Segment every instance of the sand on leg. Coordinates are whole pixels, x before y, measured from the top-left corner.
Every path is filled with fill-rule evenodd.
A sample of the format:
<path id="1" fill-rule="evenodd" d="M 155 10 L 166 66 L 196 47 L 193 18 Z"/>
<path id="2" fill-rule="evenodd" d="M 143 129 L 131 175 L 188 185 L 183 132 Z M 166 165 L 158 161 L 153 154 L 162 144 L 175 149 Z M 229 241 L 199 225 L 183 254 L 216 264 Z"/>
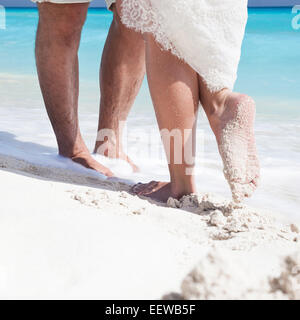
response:
<path id="1" fill-rule="evenodd" d="M 122 144 L 122 135 L 125 122 L 131 109 L 142 84 L 145 74 L 145 44 L 141 34 L 124 26 L 121 21 L 116 5 L 113 5 L 114 18 L 109 31 L 103 53 L 100 72 L 100 85 L 101 95 L 98 133 L 102 130 L 112 130 L 114 137 L 97 140 L 95 147 L 95 152 L 112 158 L 119 158 L 129 162 L 134 171 L 139 171 L 137 167 L 124 152 Z"/>
<path id="2" fill-rule="evenodd" d="M 202 78 L 199 76 L 201 102 L 206 113 L 212 129 L 216 137 L 220 154 L 223 160 L 225 177 L 228 182 L 232 192 L 233 200 L 240 203 L 246 197 L 250 197 L 258 186 L 260 174 L 260 168 L 257 153 L 254 134 L 255 106 L 253 99 L 246 95 L 232 92 L 227 89 L 214 93 L 210 92 Z"/>
<path id="3" fill-rule="evenodd" d="M 103 166 L 93 159 L 81 136 L 78 120 L 78 96 L 79 92 L 78 51 L 82 28 L 86 18 L 88 4 L 64 4 L 42 3 L 38 5 L 39 11 L 39 21 L 36 39 L 36 62 L 40 84 L 46 108 L 56 136 L 60 155 L 70 158 L 74 161 L 88 168 L 96 170 L 108 176 L 112 175 L 111 171 Z"/>

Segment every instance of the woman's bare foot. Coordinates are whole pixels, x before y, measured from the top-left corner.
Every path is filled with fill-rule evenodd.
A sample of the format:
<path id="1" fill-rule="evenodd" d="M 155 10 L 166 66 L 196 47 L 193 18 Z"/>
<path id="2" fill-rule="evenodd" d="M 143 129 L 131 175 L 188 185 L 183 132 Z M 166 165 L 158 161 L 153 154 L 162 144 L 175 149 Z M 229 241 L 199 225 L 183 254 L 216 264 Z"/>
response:
<path id="1" fill-rule="evenodd" d="M 216 137 L 220 154 L 222 158 L 224 166 L 224 174 L 230 186 L 232 192 L 233 200 L 240 203 L 246 197 L 250 197 L 258 186 L 260 172 L 260 168 L 257 153 L 254 134 L 255 106 L 253 99 L 245 95 L 234 93 L 228 93 L 223 108 L 219 108 L 215 113 L 208 117 L 212 128 Z"/>
<path id="2" fill-rule="evenodd" d="M 140 170 L 138 166 L 136 166 L 134 162 L 122 151 L 117 151 L 117 147 L 114 145 L 110 143 L 106 142 L 101 142 L 103 143 L 98 142 L 95 148 L 95 153 L 99 154 L 112 159 L 119 159 L 128 162 L 132 169 L 134 173 L 139 172 L 140 172 Z"/>
<path id="3" fill-rule="evenodd" d="M 150 183 L 146 183 L 146 184 L 139 183 L 132 187 L 131 191 L 135 194 L 139 195 L 140 196 L 148 197 L 156 201 L 162 202 L 166 203 L 170 197 L 180 200 L 184 195 L 188 195 L 196 192 L 195 188 L 193 185 L 185 191 L 175 187 L 170 183 L 164 182 L 151 181 Z"/>
<path id="4" fill-rule="evenodd" d="M 88 151 L 84 151 L 84 152 L 77 153 L 77 154 L 71 157 L 71 160 L 85 167 L 86 168 L 91 169 L 103 174 L 108 177 L 110 177 L 114 176 L 112 172 L 109 169 L 102 165 L 94 159 L 93 158 Z"/>
<path id="5" fill-rule="evenodd" d="M 131 191 L 135 194 L 142 196 L 148 197 L 154 200 L 161 202 L 167 202 L 169 198 L 170 196 L 171 198 L 171 185 L 170 183 L 162 182 L 151 181 L 150 183 L 146 183 L 146 184 L 139 183 L 132 187 Z"/>

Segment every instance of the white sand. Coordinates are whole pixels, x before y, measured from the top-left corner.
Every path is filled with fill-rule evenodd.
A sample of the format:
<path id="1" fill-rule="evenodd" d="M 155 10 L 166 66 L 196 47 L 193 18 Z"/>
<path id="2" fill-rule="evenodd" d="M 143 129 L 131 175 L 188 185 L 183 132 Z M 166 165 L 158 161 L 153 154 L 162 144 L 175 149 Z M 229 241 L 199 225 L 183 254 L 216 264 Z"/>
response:
<path id="1" fill-rule="evenodd" d="M 146 299 L 172 298 L 172 293 L 177 293 L 188 299 L 229 299 L 276 298 L 293 299 L 300 298 L 300 263 L 299 246 L 300 240 L 299 227 L 273 214 L 245 207 L 240 208 L 232 207 L 229 202 L 214 195 L 203 195 L 187 197 L 180 202 L 172 200 L 167 204 L 173 208 L 153 204 L 127 193 L 129 186 L 123 183 L 105 181 L 96 175 L 69 171 L 64 168 L 57 169 L 45 168 L 9 157 L 0 155 L 0 181 L 0 298 L 51 298 Z"/>

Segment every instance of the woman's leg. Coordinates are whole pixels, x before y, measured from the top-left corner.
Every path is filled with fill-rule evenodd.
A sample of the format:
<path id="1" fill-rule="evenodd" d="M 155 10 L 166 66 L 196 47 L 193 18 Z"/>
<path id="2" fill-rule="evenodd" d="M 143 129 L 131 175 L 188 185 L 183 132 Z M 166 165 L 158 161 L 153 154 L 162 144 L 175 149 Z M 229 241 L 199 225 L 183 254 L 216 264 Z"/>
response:
<path id="1" fill-rule="evenodd" d="M 196 72 L 189 66 L 169 52 L 162 51 L 151 35 L 146 35 L 146 61 L 147 73 L 150 91 L 155 110 L 158 123 L 169 164 L 170 177 L 171 183 L 159 183 L 153 182 L 145 185 L 141 184 L 136 187 L 134 191 L 139 194 L 145 195 L 160 201 L 167 201 L 170 196 L 177 198 L 196 192 L 195 183 L 193 173 L 195 149 L 195 134 L 199 101 L 199 86 Z M 173 134 L 174 138 L 169 139 Z"/>
<path id="2" fill-rule="evenodd" d="M 216 93 L 211 93 L 203 80 L 199 75 L 199 81 L 201 102 L 206 113 L 212 129 L 216 137 L 220 152 L 224 165 L 224 174 L 231 188 L 234 200 L 238 202 L 243 200 L 246 197 L 250 197 L 257 187 L 259 181 L 260 169 L 256 148 L 254 133 L 255 105 L 254 101 L 248 96 L 241 94 L 232 92 L 226 89 Z"/>

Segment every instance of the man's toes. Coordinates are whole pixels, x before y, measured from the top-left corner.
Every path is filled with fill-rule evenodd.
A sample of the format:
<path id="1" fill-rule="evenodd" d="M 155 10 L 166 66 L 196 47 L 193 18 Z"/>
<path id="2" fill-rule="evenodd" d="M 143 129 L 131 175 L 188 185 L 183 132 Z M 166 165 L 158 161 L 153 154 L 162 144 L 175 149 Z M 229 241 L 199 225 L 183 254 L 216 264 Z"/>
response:
<path id="1" fill-rule="evenodd" d="M 99 163 L 95 160 L 89 155 L 83 154 L 84 155 L 74 157 L 73 156 L 72 161 L 81 165 L 88 169 L 94 170 L 108 177 L 113 177 L 114 175 L 111 170 L 104 166 Z"/>
<path id="2" fill-rule="evenodd" d="M 108 169 L 107 169 L 105 170 L 104 171 L 104 172 L 99 171 L 101 172 L 99 173 L 103 173 L 105 176 L 110 177 L 114 177 L 114 175 L 112 171 Z"/>
<path id="3" fill-rule="evenodd" d="M 114 175 L 112 171 L 106 167 L 96 162 L 97 163 L 90 163 L 88 167 L 87 168 L 94 170 L 108 177 L 113 177 Z"/>
<path id="4" fill-rule="evenodd" d="M 139 173 L 140 172 L 140 168 L 134 164 L 131 164 L 132 169 L 134 173 Z"/>
<path id="5" fill-rule="evenodd" d="M 126 160 L 130 165 L 134 173 L 139 173 L 140 171 L 139 167 L 136 165 L 135 164 L 127 155 Z"/>

